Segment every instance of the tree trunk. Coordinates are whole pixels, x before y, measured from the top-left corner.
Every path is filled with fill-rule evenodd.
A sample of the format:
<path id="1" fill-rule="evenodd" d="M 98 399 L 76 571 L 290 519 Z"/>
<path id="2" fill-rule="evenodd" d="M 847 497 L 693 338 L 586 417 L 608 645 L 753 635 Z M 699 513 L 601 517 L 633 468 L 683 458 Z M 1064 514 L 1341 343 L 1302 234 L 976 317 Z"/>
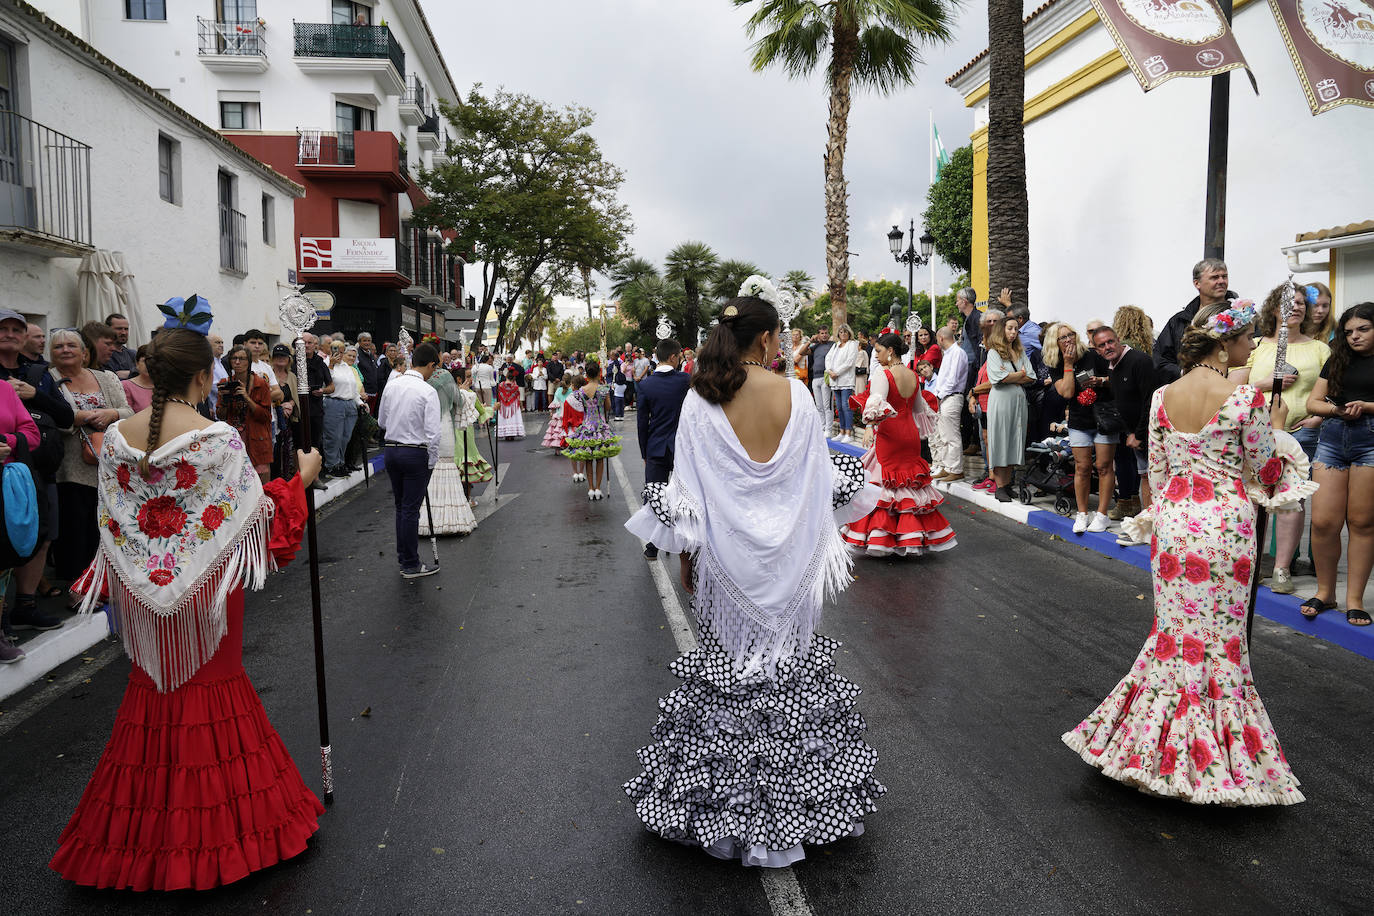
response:
<path id="1" fill-rule="evenodd" d="M 696 282 L 684 279 L 683 286 L 686 298 L 686 312 L 683 323 L 683 342 L 685 347 L 696 348 L 698 339 L 700 324 L 700 291 Z"/>
<path id="2" fill-rule="evenodd" d="M 1029 262 L 1028 206 L 1024 136 L 1024 26 L 1021 0 L 988 0 L 990 74 L 987 185 L 989 278 L 988 301 L 994 301 L 1002 288 L 1010 288 L 1014 305 L 1028 305 Z"/>
<path id="3" fill-rule="evenodd" d="M 826 254 L 828 288 L 831 296 L 832 329 L 836 334 L 840 325 L 847 322 L 846 286 L 848 279 L 848 237 L 847 182 L 844 176 L 844 159 L 847 140 L 847 124 L 852 102 L 851 92 L 858 33 L 856 24 L 837 14 L 832 30 L 828 138 L 824 157 Z"/>
<path id="4" fill-rule="evenodd" d="M 581 266 L 580 271 L 584 281 L 584 288 L 586 301 L 588 312 L 588 319 L 590 323 L 596 321 L 593 312 L 590 288 L 591 270 L 589 267 Z"/>

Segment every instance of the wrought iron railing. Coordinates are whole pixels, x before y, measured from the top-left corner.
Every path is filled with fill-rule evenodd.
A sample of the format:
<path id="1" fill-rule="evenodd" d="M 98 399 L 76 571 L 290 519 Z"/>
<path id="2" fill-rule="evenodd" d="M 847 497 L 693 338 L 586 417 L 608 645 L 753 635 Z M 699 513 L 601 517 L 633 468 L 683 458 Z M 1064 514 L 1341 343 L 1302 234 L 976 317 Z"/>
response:
<path id="1" fill-rule="evenodd" d="M 54 239 L 90 246 L 92 242 L 90 146 L 12 111 L 0 110 L 0 229 L 19 229 Z"/>
<path id="2" fill-rule="evenodd" d="M 303 129 L 298 129 L 298 165 L 327 165 L 350 166 L 356 163 L 355 133 L 350 131 L 337 132 Z"/>
<path id="3" fill-rule="evenodd" d="M 224 21 L 197 17 L 199 40 L 199 55 L 222 55 L 265 56 L 266 52 L 265 30 L 258 20 Z"/>
<path id="4" fill-rule="evenodd" d="M 405 143 L 398 144 L 398 170 L 407 183 L 413 184 L 408 163 L 408 152 Z"/>
<path id="5" fill-rule="evenodd" d="M 409 239 L 409 229 L 403 229 L 396 239 L 396 260 L 398 272 L 409 278 L 413 276 L 414 268 L 412 262 L 412 249 Z"/>
<path id="6" fill-rule="evenodd" d="M 222 204 L 220 210 L 220 263 L 222 268 L 238 273 L 247 273 L 247 224 L 245 214 Z"/>
<path id="7" fill-rule="evenodd" d="M 417 130 L 421 132 L 426 132 L 437 135 L 440 129 L 439 124 L 439 115 L 437 110 L 432 106 L 425 110 L 425 116 Z"/>
<path id="8" fill-rule="evenodd" d="M 405 74 L 405 53 L 387 26 L 294 22 L 295 57 L 359 58 L 390 59 L 398 74 Z"/>
<path id="9" fill-rule="evenodd" d="M 418 74 L 411 73 L 407 79 L 407 85 L 400 104 L 409 104 L 423 109 L 427 103 L 427 91 Z"/>
<path id="10" fill-rule="evenodd" d="M 428 239 L 424 235 L 422 230 L 415 230 L 417 234 L 415 248 L 415 257 L 414 272 L 411 276 L 413 285 L 422 287 L 426 289 L 430 289 L 430 263 Z"/>

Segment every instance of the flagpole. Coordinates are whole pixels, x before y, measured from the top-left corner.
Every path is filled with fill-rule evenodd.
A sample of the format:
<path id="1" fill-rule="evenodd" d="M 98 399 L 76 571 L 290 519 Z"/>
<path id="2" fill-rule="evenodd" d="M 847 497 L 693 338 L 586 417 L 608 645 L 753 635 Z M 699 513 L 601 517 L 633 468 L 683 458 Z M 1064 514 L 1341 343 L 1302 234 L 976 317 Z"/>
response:
<path id="1" fill-rule="evenodd" d="M 937 326 L 935 291 L 935 272 L 934 257 L 931 257 L 928 263 L 929 268 L 931 321 L 930 326 L 933 341 Z M 936 179 L 935 162 L 935 131 L 933 123 L 933 108 L 928 108 L 929 136 L 929 157 L 930 185 L 934 184 Z"/>
<path id="2" fill-rule="evenodd" d="M 1226 202 L 1229 142 L 1230 71 L 1212 76 L 1209 123 L 1203 258 L 1224 259 Z M 1233 18 L 1233 0 L 1218 0 L 1218 4 L 1229 28 Z"/>

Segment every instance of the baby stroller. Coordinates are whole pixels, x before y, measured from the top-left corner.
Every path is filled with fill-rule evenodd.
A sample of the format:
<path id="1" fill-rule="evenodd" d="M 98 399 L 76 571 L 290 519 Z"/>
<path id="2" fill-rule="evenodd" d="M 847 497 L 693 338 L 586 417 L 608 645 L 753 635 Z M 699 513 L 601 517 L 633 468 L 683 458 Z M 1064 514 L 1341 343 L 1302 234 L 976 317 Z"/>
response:
<path id="1" fill-rule="evenodd" d="M 1029 444 L 1026 449 L 1026 462 L 1017 472 L 1016 486 L 1022 502 L 1029 505 L 1035 495 L 1054 496 L 1054 512 L 1066 517 L 1072 514 L 1075 507 L 1073 496 L 1074 484 L 1074 459 L 1068 438 L 1053 437 Z"/>

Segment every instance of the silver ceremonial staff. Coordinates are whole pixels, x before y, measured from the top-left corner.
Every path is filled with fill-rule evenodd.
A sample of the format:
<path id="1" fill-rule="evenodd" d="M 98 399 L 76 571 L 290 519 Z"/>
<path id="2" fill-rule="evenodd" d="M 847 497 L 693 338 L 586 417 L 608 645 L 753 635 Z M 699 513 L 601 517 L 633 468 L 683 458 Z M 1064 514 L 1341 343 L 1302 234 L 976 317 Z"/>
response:
<path id="1" fill-rule="evenodd" d="M 332 751 L 328 727 L 327 700 L 317 542 L 316 515 L 312 488 L 306 487 L 305 494 L 307 509 L 307 542 L 311 592 L 313 632 L 323 791 L 325 804 L 333 803 Z M 300 423 L 303 441 L 302 450 L 307 453 L 311 452 L 310 390 L 303 333 L 315 324 L 317 318 L 314 304 L 297 289 L 283 299 L 279 313 L 283 331 L 294 340 L 299 394 L 304 408 L 301 412 Z"/>

